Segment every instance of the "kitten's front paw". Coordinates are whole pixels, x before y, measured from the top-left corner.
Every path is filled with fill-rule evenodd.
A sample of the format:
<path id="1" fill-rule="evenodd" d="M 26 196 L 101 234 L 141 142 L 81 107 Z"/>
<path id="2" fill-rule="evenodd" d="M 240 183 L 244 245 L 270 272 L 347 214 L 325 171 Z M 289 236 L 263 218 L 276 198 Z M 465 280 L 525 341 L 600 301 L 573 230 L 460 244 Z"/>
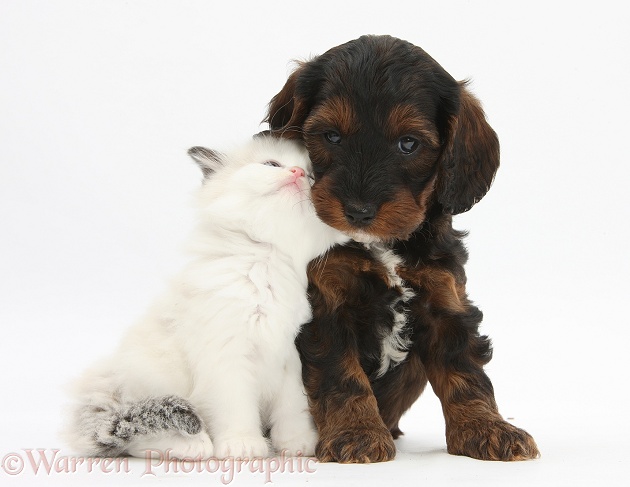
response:
<path id="1" fill-rule="evenodd" d="M 314 456 L 315 452 L 315 448 L 318 440 L 318 435 L 315 427 L 309 427 L 300 431 L 288 431 L 281 433 L 276 430 L 272 429 L 271 433 L 272 445 L 278 453 L 284 452 L 288 456 L 296 456 L 299 454 L 303 456 Z"/>
<path id="2" fill-rule="evenodd" d="M 213 444 L 207 432 L 203 431 L 194 435 L 188 435 L 177 432 L 162 432 L 157 435 L 144 435 L 132 440 L 126 451 L 129 455 L 142 458 L 149 458 L 164 459 L 168 455 L 169 458 L 184 460 L 205 460 L 213 457 L 214 451 Z"/>
<path id="3" fill-rule="evenodd" d="M 176 441 L 174 441 L 169 453 L 170 457 L 182 460 L 205 460 L 214 456 L 214 448 L 211 440 L 207 433 L 204 431 L 200 433 L 189 437 L 183 436 Z"/>
<path id="4" fill-rule="evenodd" d="M 216 457 L 220 459 L 228 457 L 241 458 L 256 458 L 268 456 L 269 450 L 268 443 L 261 434 L 260 436 L 249 436 L 245 437 L 239 436 L 227 437 L 223 437 L 215 439 L 215 444 L 214 453 Z"/>

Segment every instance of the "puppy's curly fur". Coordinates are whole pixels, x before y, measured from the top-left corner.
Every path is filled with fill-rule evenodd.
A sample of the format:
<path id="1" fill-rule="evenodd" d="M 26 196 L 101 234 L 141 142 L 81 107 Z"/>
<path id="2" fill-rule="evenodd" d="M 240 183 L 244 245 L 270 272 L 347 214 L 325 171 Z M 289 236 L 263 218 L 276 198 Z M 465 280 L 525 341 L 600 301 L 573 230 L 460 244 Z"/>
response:
<path id="1" fill-rule="evenodd" d="M 490 340 L 477 332 L 483 315 L 466 296 L 464 265 L 468 257 L 462 241 L 464 234 L 452 229 L 452 215 L 467 211 L 488 192 L 499 164 L 499 143 L 476 98 L 419 47 L 389 36 L 364 36 L 300 64 L 270 103 L 267 119 L 272 135 L 304 141 L 313 163 L 315 179 L 311 194 L 319 217 L 326 223 L 352 236 L 356 243 L 333 249 L 324 260 L 310 263 L 309 287 L 314 317 L 296 340 L 303 360 L 303 377 L 320 437 L 316 452 L 321 461 L 374 462 L 390 460 L 396 455 L 393 439 L 400 435 L 399 420 L 429 382 L 442 403 L 446 424 L 446 440 L 449 453 L 489 460 L 524 460 L 540 455 L 532 436 L 504 421 L 498 411 L 491 382 L 483 370 L 492 355 Z"/>

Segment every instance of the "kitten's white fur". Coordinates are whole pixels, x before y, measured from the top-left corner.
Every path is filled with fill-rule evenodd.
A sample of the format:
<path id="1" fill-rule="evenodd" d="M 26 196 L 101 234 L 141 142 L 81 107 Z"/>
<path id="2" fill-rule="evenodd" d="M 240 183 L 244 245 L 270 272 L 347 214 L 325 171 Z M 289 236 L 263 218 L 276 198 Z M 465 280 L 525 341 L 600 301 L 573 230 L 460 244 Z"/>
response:
<path id="1" fill-rule="evenodd" d="M 288 166 L 297 166 L 310 173 L 310 162 L 303 147 L 290 141 L 259 137 L 240 150 L 223 157 L 211 152 L 191 153 L 208 175 L 196 199 L 201 221 L 189 245 L 194 258 L 142 320 L 129 330 L 116 353 L 88 370 L 73 387 L 75 403 L 66 435 L 74 448 L 88 455 L 127 454 L 144 457 L 146 450 L 170 450 L 171 457 L 252 457 L 268 455 L 268 443 L 262 433 L 268 429 L 273 449 L 312 456 L 317 438 L 302 385 L 300 360 L 293 342 L 301 325 L 312 317 L 306 293 L 308 262 L 347 238 L 318 219 L 310 201 L 310 188 L 306 177 L 297 178 Z M 193 409 L 185 413 L 199 417 L 202 426 L 173 427 L 181 410 L 171 399 L 180 398 Z M 145 421 L 139 428 L 133 421 Z M 272 160 L 284 167 L 273 167 Z M 156 405 L 148 407 L 152 397 Z"/>

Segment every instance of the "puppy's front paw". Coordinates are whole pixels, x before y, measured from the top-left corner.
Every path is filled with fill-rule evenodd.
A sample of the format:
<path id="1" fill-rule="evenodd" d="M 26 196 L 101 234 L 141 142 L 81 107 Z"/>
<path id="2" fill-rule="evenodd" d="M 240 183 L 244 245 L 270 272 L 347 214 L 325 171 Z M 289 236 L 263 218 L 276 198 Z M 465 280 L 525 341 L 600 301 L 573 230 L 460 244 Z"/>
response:
<path id="1" fill-rule="evenodd" d="M 317 431 L 312 425 L 300 431 L 284 431 L 272 429 L 271 434 L 272 444 L 277 452 L 281 453 L 284 452 L 288 456 L 295 456 L 299 455 L 306 456 L 313 456 L 315 453 L 315 449 L 318 439 Z"/>
<path id="2" fill-rule="evenodd" d="M 228 436 L 215 439 L 214 446 L 214 453 L 216 457 L 220 459 L 228 457 L 241 458 L 256 458 L 268 456 L 269 450 L 267 442 L 263 436 Z"/>
<path id="3" fill-rule="evenodd" d="M 323 462 L 356 463 L 371 463 L 388 461 L 393 459 L 397 451 L 391 434 L 384 425 L 375 425 L 371 427 L 365 426 L 357 426 L 353 428 L 331 433 L 322 433 L 316 448 L 316 457 Z"/>
<path id="4" fill-rule="evenodd" d="M 538 448 L 533 438 L 526 432 L 502 420 L 495 420 L 491 421 L 477 421 L 461 425 L 453 425 L 447 428 L 447 449 L 450 454 L 461 455 L 483 460 L 506 461 L 516 461 L 534 459 L 540 456 Z"/>

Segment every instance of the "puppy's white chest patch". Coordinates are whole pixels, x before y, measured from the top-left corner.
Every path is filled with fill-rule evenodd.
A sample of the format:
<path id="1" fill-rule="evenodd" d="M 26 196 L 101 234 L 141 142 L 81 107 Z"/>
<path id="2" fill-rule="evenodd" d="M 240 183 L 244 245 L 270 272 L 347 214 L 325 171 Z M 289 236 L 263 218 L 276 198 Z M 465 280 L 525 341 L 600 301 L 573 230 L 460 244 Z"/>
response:
<path id="1" fill-rule="evenodd" d="M 402 362 L 407 356 L 411 341 L 408 337 L 407 322 L 407 312 L 406 303 L 416 295 L 397 273 L 397 268 L 401 263 L 401 259 L 391 250 L 380 244 L 370 244 L 365 246 L 374 258 L 383 264 L 387 271 L 388 287 L 397 289 L 400 294 L 390 305 L 393 320 L 391 329 L 386 329 L 381 340 L 380 366 L 376 377 L 381 377 L 391 368 Z"/>

